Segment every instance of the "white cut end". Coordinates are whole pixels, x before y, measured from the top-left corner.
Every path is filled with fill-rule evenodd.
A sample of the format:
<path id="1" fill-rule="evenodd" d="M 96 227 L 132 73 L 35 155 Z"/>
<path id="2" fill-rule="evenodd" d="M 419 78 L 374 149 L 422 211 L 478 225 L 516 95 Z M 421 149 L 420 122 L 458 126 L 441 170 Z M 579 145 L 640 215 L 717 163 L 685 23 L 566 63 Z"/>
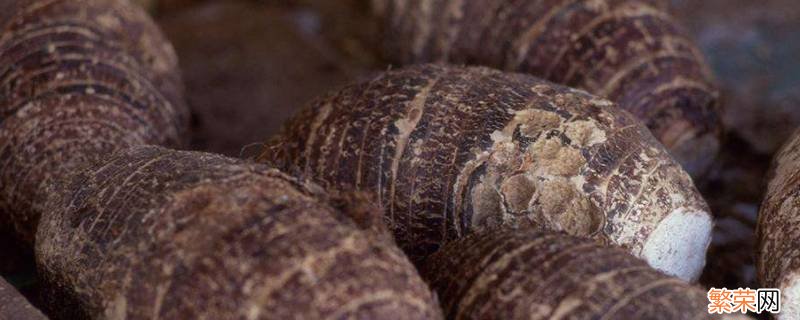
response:
<path id="1" fill-rule="evenodd" d="M 675 210 L 662 220 L 646 241 L 641 256 L 653 267 L 667 274 L 675 276 L 689 282 L 693 282 L 698 279 L 705 264 L 706 252 L 711 240 L 713 225 L 712 219 L 707 212 L 697 211 L 689 211 L 683 207 Z"/>
<path id="2" fill-rule="evenodd" d="M 787 285 L 782 285 L 780 301 L 781 303 L 781 308 L 780 313 L 776 315 L 776 318 L 781 320 L 796 319 L 800 319 L 800 274 L 793 273 L 788 275 L 787 280 L 783 282 Z"/>

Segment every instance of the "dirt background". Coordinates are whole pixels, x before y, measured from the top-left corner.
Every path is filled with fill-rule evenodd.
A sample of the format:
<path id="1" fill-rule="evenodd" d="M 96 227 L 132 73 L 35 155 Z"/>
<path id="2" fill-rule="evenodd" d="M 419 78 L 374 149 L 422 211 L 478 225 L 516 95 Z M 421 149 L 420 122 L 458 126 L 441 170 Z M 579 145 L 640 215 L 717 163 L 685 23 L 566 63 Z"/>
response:
<path id="1" fill-rule="evenodd" d="M 276 5 L 229 1 L 210 1 L 159 17 L 159 23 L 178 52 L 185 81 L 188 103 L 194 112 L 193 125 L 192 148 L 220 153 L 232 156 L 246 156 L 248 151 L 257 151 L 261 141 L 277 131 L 283 122 L 311 99 L 357 78 L 361 71 L 358 66 L 345 59 L 321 37 L 322 22 L 318 14 L 310 9 L 285 3 Z"/>

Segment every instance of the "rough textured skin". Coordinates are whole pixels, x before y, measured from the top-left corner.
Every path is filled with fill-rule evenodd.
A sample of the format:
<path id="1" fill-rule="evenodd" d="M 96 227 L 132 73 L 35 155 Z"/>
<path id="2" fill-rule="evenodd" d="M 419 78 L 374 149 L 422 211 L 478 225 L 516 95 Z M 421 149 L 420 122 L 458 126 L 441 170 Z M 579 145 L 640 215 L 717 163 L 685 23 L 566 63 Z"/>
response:
<path id="1" fill-rule="evenodd" d="M 756 255 L 756 264 L 760 286 L 782 289 L 782 299 L 783 303 L 781 315 L 785 319 L 793 319 L 800 316 L 800 297 L 794 294 L 790 300 L 787 296 L 791 287 L 798 288 L 800 275 L 800 220 L 800 132 L 798 130 L 776 156 L 769 177 L 768 187 L 758 215 L 758 222 L 756 232 L 758 239 Z"/>
<path id="2" fill-rule="evenodd" d="M 47 302 L 62 312 L 72 310 L 82 313 L 73 316 L 114 319 L 199 319 L 436 319 L 441 317 L 435 298 L 399 249 L 386 242 L 371 240 L 372 232 L 362 230 L 345 215 L 318 198 L 318 191 L 275 170 L 216 155 L 192 152 L 182 152 L 146 146 L 128 149 L 114 155 L 106 162 L 76 176 L 49 205 L 39 229 L 36 251 L 43 278 L 54 289 Z M 63 306 L 65 300 L 75 304 L 68 309 Z"/>
<path id="3" fill-rule="evenodd" d="M 7 320 L 41 320 L 48 319 L 43 314 L 29 303 L 14 287 L 1 278 L 0 279 L 0 319 Z"/>
<path id="4" fill-rule="evenodd" d="M 188 121 L 188 113 L 182 101 L 182 93 L 175 55 L 158 30 L 141 9 L 123 0 L 19 0 L 3 2 L 0 17 L 2 28 L 0 36 L 0 153 L 0 218 L 3 224 L 12 223 L 22 238 L 31 242 L 45 201 L 44 186 L 120 148 L 148 143 L 164 145 L 179 145 Z"/>
<path id="5" fill-rule="evenodd" d="M 288 123 L 283 132 L 270 141 L 260 159 L 317 181 L 326 188 L 375 192 L 385 210 L 385 217 L 399 244 L 414 261 L 435 251 L 443 244 L 473 231 L 501 225 L 534 225 L 621 245 L 637 256 L 642 256 L 654 231 L 672 212 L 687 212 L 711 225 L 706 206 L 688 176 L 646 129 L 628 113 L 616 107 L 609 101 L 522 74 L 508 74 L 485 68 L 461 68 L 432 65 L 424 65 L 384 73 L 370 81 L 350 86 L 315 103 Z M 682 259 L 698 261 L 701 269 L 710 235 L 706 233 L 694 235 L 674 234 L 697 246 L 697 250 L 682 251 L 668 243 L 651 245 Z M 692 269 L 685 278 L 696 278 L 698 270 Z M 680 271 L 664 270 L 672 275 Z"/>
<path id="6" fill-rule="evenodd" d="M 528 73 L 559 83 L 581 88 L 598 95 L 609 98 L 644 121 L 653 133 L 691 174 L 701 174 L 707 169 L 719 148 L 720 122 L 717 103 L 717 94 L 711 74 L 696 47 L 683 33 L 665 10 L 666 5 L 661 0 L 524 0 L 502 1 L 488 0 L 458 1 L 438 0 L 370 0 L 373 10 L 384 25 L 384 51 L 389 60 L 403 64 L 415 62 L 445 61 L 453 63 L 478 64 Z"/>
<path id="7" fill-rule="evenodd" d="M 446 246 L 427 260 L 422 271 L 423 276 L 437 292 L 448 319 L 704 319 L 711 318 L 706 309 L 707 301 L 705 292 L 676 278 L 665 276 L 623 250 L 607 247 L 562 234 L 524 230 L 506 229 L 475 233 Z"/>

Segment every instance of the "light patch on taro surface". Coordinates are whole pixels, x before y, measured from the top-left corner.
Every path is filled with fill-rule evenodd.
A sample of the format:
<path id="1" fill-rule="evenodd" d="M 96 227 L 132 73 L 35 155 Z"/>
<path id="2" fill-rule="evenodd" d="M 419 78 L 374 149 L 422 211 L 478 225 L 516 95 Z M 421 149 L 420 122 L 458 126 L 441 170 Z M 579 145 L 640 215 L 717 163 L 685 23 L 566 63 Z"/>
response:
<path id="1" fill-rule="evenodd" d="M 514 111 L 514 116 L 504 129 L 493 132 L 491 136 L 493 144 L 487 155 L 478 154 L 475 160 L 482 160 L 487 171 L 471 191 L 473 213 L 471 227 L 477 230 L 502 224 L 521 225 L 534 225 L 553 230 L 562 230 L 575 235 L 587 236 L 599 233 L 606 219 L 583 190 L 586 179 L 581 175 L 588 161 L 581 152 L 586 148 L 606 142 L 606 132 L 592 120 L 574 120 L 566 119 L 554 112 L 536 109 Z M 522 135 L 516 140 L 514 134 Z M 522 140 L 528 140 L 524 146 Z"/>

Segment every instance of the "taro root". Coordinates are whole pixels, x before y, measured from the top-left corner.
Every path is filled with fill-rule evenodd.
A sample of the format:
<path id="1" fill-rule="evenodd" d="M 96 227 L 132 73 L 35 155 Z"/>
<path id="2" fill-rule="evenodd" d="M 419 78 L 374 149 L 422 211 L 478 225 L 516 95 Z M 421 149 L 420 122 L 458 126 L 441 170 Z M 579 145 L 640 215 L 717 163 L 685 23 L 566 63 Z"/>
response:
<path id="1" fill-rule="evenodd" d="M 188 121 L 188 113 L 182 101 L 182 92 L 175 54 L 157 28 L 140 8 L 123 0 L 63 0 L 45 1 L 17 0 L 0 3 L 0 70 L 0 195 L 0 223 L 13 226 L 21 238 L 31 244 L 46 198 L 45 187 L 98 159 L 126 146 L 146 144 L 179 145 Z"/>
<path id="2" fill-rule="evenodd" d="M 450 243 L 426 260 L 422 275 L 437 292 L 448 319 L 688 319 L 706 319 L 711 317 L 707 310 L 706 292 L 676 278 L 666 276 L 621 249 L 603 246 L 563 234 L 530 230 L 517 230 L 509 229 L 478 232 Z"/>
<path id="3" fill-rule="evenodd" d="M 270 140 L 258 160 L 271 163 L 286 170 L 313 179 L 328 189 L 363 190 L 376 194 L 398 243 L 415 262 L 436 251 L 441 245 L 474 231 L 502 225 L 515 226 L 532 225 L 619 245 L 668 274 L 691 280 L 696 279 L 704 264 L 712 226 L 708 209 L 689 177 L 639 121 L 607 100 L 522 74 L 504 73 L 486 68 L 463 68 L 433 65 L 423 65 L 383 73 L 372 80 L 356 84 L 315 102 L 288 123 L 281 133 Z"/>
<path id="4" fill-rule="evenodd" d="M 388 0 L 369 0 L 374 14 L 383 26 L 383 53 L 390 61 L 401 64 L 436 61 L 463 64 L 476 64 L 529 73 L 555 82 L 582 89 L 610 99 L 642 120 L 653 133 L 691 174 L 700 176 L 708 167 L 717 153 L 721 131 L 718 109 L 718 95 L 711 73 L 699 51 L 666 11 L 662 0 L 525 0 L 507 1 L 485 0 L 463 1 L 433 0 L 426 1 Z"/>
<path id="5" fill-rule="evenodd" d="M 798 192 L 800 172 L 800 131 L 797 131 L 789 141 L 778 153 L 773 162 L 773 166 L 770 170 L 768 187 L 759 212 L 756 231 L 757 236 L 756 265 L 760 286 L 780 289 L 782 305 L 780 314 L 776 315 L 778 319 L 800 319 L 800 253 L 797 249 L 800 244 L 800 196 Z"/>
<path id="6" fill-rule="evenodd" d="M 2 278 L 0 278 L 0 319 L 31 320 L 41 320 L 48 319 L 43 314 L 29 303 L 12 285 L 8 283 Z"/>
<path id="7" fill-rule="evenodd" d="M 350 213 L 333 208 L 319 188 L 301 182 L 273 169 L 212 154 L 176 151 L 142 145 L 118 152 L 106 161 L 74 176 L 48 204 L 37 235 L 36 253 L 41 275 L 48 289 L 44 301 L 65 318 L 76 317 L 120 319 L 183 318 L 246 319 L 441 319 L 435 298 L 400 249 L 351 220 Z M 339 203 L 340 207 L 363 208 L 357 205 L 346 206 Z"/>

